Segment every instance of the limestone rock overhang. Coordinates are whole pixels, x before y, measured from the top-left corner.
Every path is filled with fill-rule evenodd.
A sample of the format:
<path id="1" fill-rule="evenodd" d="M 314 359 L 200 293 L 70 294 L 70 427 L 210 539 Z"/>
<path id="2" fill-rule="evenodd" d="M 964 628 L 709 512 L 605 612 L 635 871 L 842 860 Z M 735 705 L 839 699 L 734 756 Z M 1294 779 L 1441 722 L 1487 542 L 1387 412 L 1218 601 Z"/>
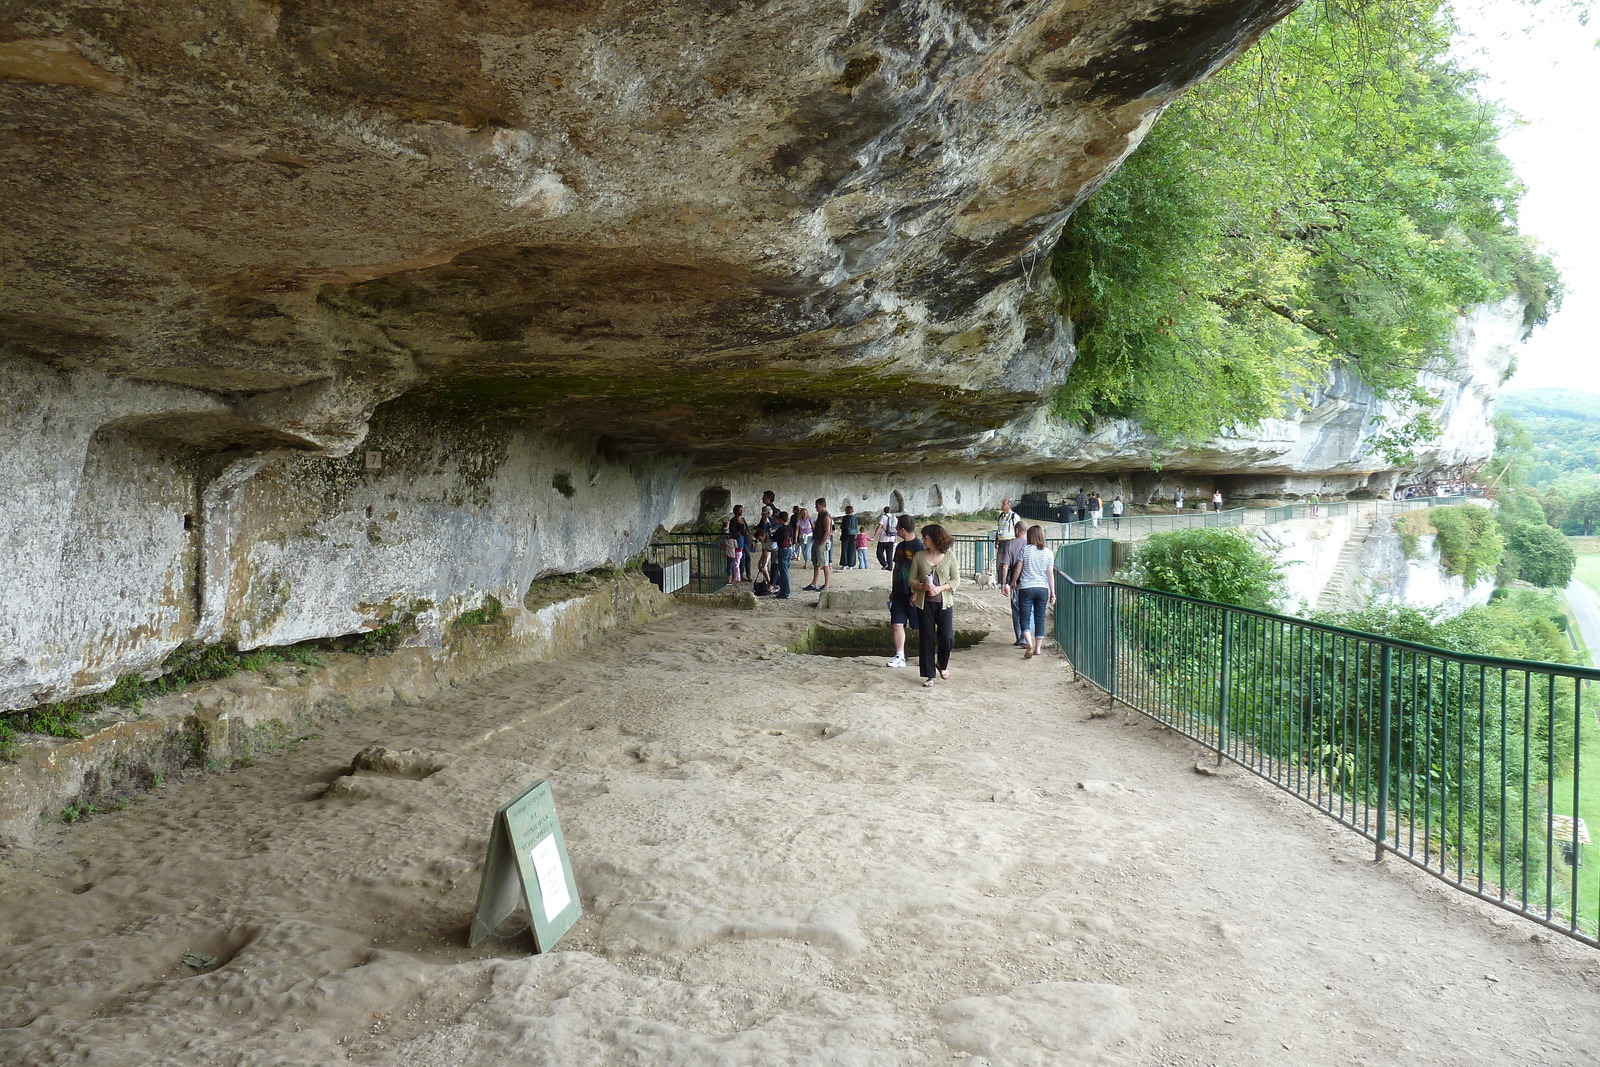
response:
<path id="1" fill-rule="evenodd" d="M 266 448 L 281 440 L 339 455 L 359 444 L 374 406 L 396 397 L 530 422 L 623 452 L 667 450 L 716 461 L 832 456 L 863 467 L 927 449 L 953 454 L 1029 410 L 1069 367 L 1074 348 L 1051 296 L 1048 256 L 1066 215 L 1119 165 L 1168 100 L 1233 56 L 1293 6 L 1290 0 L 1154 0 L 925 3 L 417 0 L 398 6 L 347 0 L 205 0 L 120 6 L 20 0 L 0 16 L 1 336 L 6 351 L 58 367 L 205 390 L 229 409 L 173 431 L 216 447 Z"/>

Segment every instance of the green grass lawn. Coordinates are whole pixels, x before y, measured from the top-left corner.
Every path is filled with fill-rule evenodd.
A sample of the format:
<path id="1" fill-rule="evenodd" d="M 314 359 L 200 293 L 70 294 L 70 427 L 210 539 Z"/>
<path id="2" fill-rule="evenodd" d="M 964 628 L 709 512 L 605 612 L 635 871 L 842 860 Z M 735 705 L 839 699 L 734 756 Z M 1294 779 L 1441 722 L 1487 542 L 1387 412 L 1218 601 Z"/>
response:
<path id="1" fill-rule="evenodd" d="M 1574 577 L 1580 580 L 1600 596 L 1600 550 L 1589 552 L 1580 552 L 1576 557 L 1576 564 L 1574 570 Z M 1572 541 L 1594 540 L 1573 538 Z"/>

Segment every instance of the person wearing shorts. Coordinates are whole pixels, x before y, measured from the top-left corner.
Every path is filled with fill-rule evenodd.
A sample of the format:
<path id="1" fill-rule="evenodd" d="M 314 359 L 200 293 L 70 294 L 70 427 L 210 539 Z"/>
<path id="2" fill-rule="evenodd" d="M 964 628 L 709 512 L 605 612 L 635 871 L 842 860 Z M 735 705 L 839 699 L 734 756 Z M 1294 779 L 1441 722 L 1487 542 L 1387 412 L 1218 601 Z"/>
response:
<path id="1" fill-rule="evenodd" d="M 833 520 L 831 514 L 827 509 L 825 498 L 816 499 L 817 512 L 813 524 L 813 534 L 811 546 L 811 560 L 813 567 L 812 583 L 804 587 L 805 591 L 822 591 L 827 590 L 831 577 Z M 821 585 L 817 584 L 820 577 Z"/>
<path id="2" fill-rule="evenodd" d="M 914 520 L 908 515 L 900 515 L 896 521 L 897 542 L 892 557 L 892 583 L 888 605 L 895 652 L 885 665 L 894 668 L 906 666 L 905 647 L 907 625 L 915 629 L 918 610 L 913 604 L 913 592 L 910 581 L 911 564 L 914 557 L 924 550 L 923 542 L 916 537 Z"/>

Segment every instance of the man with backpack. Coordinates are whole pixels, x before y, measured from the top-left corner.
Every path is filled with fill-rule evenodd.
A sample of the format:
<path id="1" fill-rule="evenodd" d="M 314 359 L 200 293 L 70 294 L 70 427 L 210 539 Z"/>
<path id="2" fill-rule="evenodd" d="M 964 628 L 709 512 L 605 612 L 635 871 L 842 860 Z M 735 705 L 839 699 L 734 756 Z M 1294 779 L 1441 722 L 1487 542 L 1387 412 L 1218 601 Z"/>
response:
<path id="1" fill-rule="evenodd" d="M 853 506 L 847 505 L 840 523 L 841 541 L 841 569 L 853 569 L 856 556 L 856 538 L 859 531 L 859 518 L 855 515 Z"/>
<path id="2" fill-rule="evenodd" d="M 896 536 L 896 517 L 890 506 L 884 506 L 878 520 L 875 533 L 877 543 L 876 558 L 881 569 L 887 570 L 891 569 Z"/>

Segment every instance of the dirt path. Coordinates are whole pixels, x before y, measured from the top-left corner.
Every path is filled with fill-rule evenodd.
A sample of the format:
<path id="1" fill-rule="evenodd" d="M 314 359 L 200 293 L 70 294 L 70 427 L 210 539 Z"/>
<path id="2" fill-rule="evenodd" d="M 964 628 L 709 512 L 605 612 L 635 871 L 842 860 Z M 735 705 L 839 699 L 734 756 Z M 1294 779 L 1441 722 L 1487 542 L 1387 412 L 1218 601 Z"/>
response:
<path id="1" fill-rule="evenodd" d="M 958 655 L 950 683 L 922 691 L 912 670 L 782 652 L 798 627 L 818 616 L 810 595 L 748 611 L 689 608 L 644 629 L 611 635 L 585 657 L 509 671 L 445 699 L 321 726 L 319 735 L 248 768 L 176 782 L 128 809 L 61 830 L 49 847 L 3 857 L 0 885 L 0 1061 L 9 1064 L 610 1064 L 1131 1064 L 1591 1064 L 1600 1045 L 1600 955 L 1457 896 L 1394 860 L 1374 868 L 1365 843 L 1238 770 L 1201 776 L 1195 747 L 1133 715 L 1089 716 L 1099 705 L 1055 656 L 1024 664 L 1012 648 L 997 594 L 981 593 L 959 620 L 996 629 L 995 637 Z M 541 775 L 553 783 L 587 914 L 554 954 L 532 957 L 526 933 L 464 948 L 489 819 L 497 805 Z M 419 751 L 425 777 L 343 776 L 355 751 L 371 742 Z M 182 963 L 186 951 L 218 955 L 220 966 L 200 973 Z M 837 578 L 840 586 L 878 587 L 881 571 Z"/>

